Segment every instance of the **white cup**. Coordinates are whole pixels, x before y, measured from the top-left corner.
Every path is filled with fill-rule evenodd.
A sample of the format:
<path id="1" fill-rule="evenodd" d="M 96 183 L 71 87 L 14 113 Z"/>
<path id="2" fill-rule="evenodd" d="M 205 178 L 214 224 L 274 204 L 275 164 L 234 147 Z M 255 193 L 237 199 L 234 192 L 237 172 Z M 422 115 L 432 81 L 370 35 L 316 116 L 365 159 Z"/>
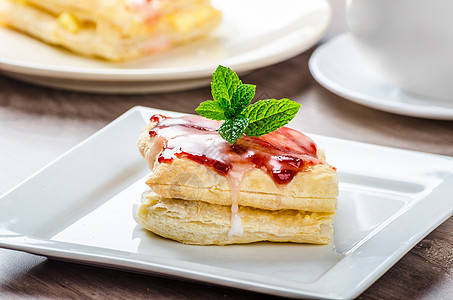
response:
<path id="1" fill-rule="evenodd" d="M 355 45 L 361 56 L 369 67 L 385 80 L 404 91 L 434 98 L 453 100 L 453 0 L 346 0 L 346 19 Z"/>

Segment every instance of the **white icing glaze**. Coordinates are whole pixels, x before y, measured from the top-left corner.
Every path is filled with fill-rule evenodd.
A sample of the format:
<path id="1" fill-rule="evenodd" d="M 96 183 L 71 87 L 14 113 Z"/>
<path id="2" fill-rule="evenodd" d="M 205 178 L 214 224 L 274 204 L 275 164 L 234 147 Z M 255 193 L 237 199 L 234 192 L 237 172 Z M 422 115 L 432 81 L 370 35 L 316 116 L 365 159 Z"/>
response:
<path id="1" fill-rule="evenodd" d="M 253 168 L 253 164 L 246 163 L 244 164 L 234 164 L 231 171 L 227 175 L 227 180 L 230 187 L 231 193 L 231 199 L 232 203 L 231 210 L 231 222 L 229 231 L 228 236 L 243 236 L 243 228 L 241 218 L 239 212 L 238 199 L 242 180 L 245 174 Z"/>
<path id="2" fill-rule="evenodd" d="M 238 212 L 238 206 L 237 204 L 233 204 L 231 208 L 232 211 L 231 216 L 231 224 L 230 228 L 228 232 L 228 236 L 242 236 L 243 234 L 243 228 L 241 218 Z"/>
<path id="3" fill-rule="evenodd" d="M 161 152 L 163 148 L 165 143 L 165 139 L 163 136 L 159 135 L 154 138 L 154 143 L 153 141 L 152 145 L 146 153 L 145 155 L 146 157 L 145 158 L 148 164 L 150 170 L 153 170 L 154 163 L 155 163 L 157 155 Z"/>

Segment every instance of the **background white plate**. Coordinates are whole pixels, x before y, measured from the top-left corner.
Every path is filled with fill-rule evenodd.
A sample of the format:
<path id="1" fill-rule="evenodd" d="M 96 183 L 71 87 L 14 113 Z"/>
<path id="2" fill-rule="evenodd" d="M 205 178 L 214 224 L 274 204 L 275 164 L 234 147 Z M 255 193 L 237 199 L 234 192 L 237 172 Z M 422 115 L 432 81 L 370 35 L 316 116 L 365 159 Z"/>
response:
<path id="1" fill-rule="evenodd" d="M 208 38 L 162 53 L 122 63 L 115 63 L 79 56 L 57 47 L 53 47 L 27 36 L 5 28 L 0 28 L 0 69 L 6 74 L 16 78 L 40 84 L 69 89 L 111 93 L 123 92 L 128 93 L 164 91 L 183 89 L 208 84 L 214 69 L 220 64 L 228 66 L 237 72 L 244 72 L 283 61 L 304 51 L 316 43 L 322 36 L 331 21 L 331 9 L 327 0 L 282 0 L 277 4 L 270 1 L 251 0 L 237 1 L 225 1 L 217 0 L 212 3 L 223 11 L 223 21 L 219 29 Z M 191 83 L 184 82 L 190 78 Z"/>
<path id="2" fill-rule="evenodd" d="M 282 243 L 261 243 L 227 246 L 190 246 L 155 236 L 135 224 L 132 215 L 132 204 L 139 201 L 141 193 L 146 189 L 145 178 L 149 171 L 135 146 L 140 130 L 154 113 L 173 115 L 179 114 L 140 107 L 131 110 L 71 150 L 0 198 L 0 247 L 25 251 L 58 259 L 77 261 L 83 263 L 179 277 L 254 291 L 289 297 L 313 297 L 333 299 L 348 299 L 356 297 L 376 280 L 430 231 L 453 214 L 453 158 L 346 141 L 322 136 L 311 135 L 320 147 L 326 149 L 329 162 L 338 168 L 340 191 L 332 245 L 325 246 Z"/>
<path id="3" fill-rule="evenodd" d="M 398 114 L 417 117 L 444 120 L 453 120 L 453 101 L 435 99 L 417 95 L 406 93 L 382 79 L 371 70 L 366 65 L 353 45 L 351 37 L 346 33 L 336 37 L 317 48 L 310 58 L 309 64 L 310 70 L 315 79 L 327 89 L 340 96 L 357 103 L 377 109 Z"/>

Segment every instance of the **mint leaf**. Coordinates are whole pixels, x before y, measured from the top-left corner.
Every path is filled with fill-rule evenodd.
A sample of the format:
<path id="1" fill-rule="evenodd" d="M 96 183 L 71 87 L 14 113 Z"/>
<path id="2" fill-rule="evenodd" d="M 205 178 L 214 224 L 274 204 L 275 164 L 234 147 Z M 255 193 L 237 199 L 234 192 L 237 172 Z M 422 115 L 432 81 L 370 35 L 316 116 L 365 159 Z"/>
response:
<path id="1" fill-rule="evenodd" d="M 225 118 L 224 110 L 221 106 L 219 102 L 209 100 L 201 103 L 200 104 L 195 110 L 199 115 L 209 119 L 218 120 L 224 120 Z"/>
<path id="2" fill-rule="evenodd" d="M 213 78 L 211 84 L 211 91 L 213 99 L 201 103 L 196 110 L 201 116 L 215 120 L 226 120 L 217 130 L 221 136 L 231 144 L 232 144 L 244 134 L 251 136 L 261 136 L 274 131 L 288 123 L 296 115 L 301 105 L 288 99 L 277 100 L 273 99 L 261 100 L 252 105 L 249 105 L 255 94 L 256 86 L 249 84 L 243 84 L 237 75 L 229 68 L 219 65 L 213 74 Z"/>
<path id="3" fill-rule="evenodd" d="M 261 136 L 276 130 L 285 125 L 294 118 L 300 107 L 299 103 L 286 99 L 277 100 L 275 99 L 269 99 L 265 100 L 261 100 L 247 107 L 243 114 L 250 120 L 247 128 L 244 133 L 249 136 Z"/>
<path id="4" fill-rule="evenodd" d="M 243 115 L 240 115 L 233 119 L 227 119 L 217 130 L 222 137 L 224 139 L 230 143 L 230 144 L 234 144 L 236 140 L 240 138 L 244 133 L 244 132 L 249 124 L 249 119 Z"/>
<path id="5" fill-rule="evenodd" d="M 235 116 L 241 114 L 246 107 L 246 106 L 250 104 L 251 101 L 255 95 L 255 91 L 256 87 L 255 85 L 247 84 L 242 84 L 237 87 L 237 88 L 233 93 L 231 100 L 231 106 L 234 111 Z"/>
<path id="6" fill-rule="evenodd" d="M 213 77 L 211 85 L 211 91 L 214 101 L 219 101 L 223 98 L 230 101 L 234 92 L 238 86 L 242 84 L 237 74 L 235 73 L 229 68 L 219 65 L 213 74 Z"/>

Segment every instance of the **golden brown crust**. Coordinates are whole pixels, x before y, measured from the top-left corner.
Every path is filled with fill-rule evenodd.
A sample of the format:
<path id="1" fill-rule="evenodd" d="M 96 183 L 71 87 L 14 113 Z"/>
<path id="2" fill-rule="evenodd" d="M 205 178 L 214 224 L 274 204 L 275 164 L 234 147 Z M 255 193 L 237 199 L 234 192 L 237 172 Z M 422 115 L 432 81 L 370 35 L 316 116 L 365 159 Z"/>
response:
<path id="1" fill-rule="evenodd" d="M 334 212 L 336 208 L 337 182 L 335 171 L 325 165 L 316 165 L 309 171 L 298 173 L 289 184 L 282 187 L 277 186 L 268 174 L 259 169 L 254 169 L 245 175 L 241 183 L 238 199 L 239 205 L 271 210 L 288 209 L 306 210 L 316 212 Z M 175 159 L 170 163 L 155 163 L 153 173 L 149 176 L 147 183 L 153 191 L 164 197 L 171 198 L 178 198 L 188 200 L 199 200 L 218 205 L 231 205 L 231 192 L 227 181 L 224 176 L 220 175 L 210 168 L 185 158 Z"/>
<path id="2" fill-rule="evenodd" d="M 239 211 L 242 221 L 244 232 L 242 236 L 227 236 L 230 226 L 231 211 L 229 206 L 215 205 L 200 201 L 190 201 L 164 198 L 150 192 L 145 194 L 142 205 L 139 209 L 137 215 L 143 227 L 161 236 L 189 244 L 208 245 L 221 245 L 241 243 L 248 243 L 262 241 L 286 242 L 328 244 L 332 237 L 332 225 L 334 218 L 334 213 L 308 213 L 303 211 L 289 210 L 269 211 L 246 207 L 240 207 Z"/>
<path id="3" fill-rule="evenodd" d="M 239 205 L 271 210 L 288 209 L 304 210 L 316 212 L 335 212 L 337 203 L 338 185 L 336 171 L 327 164 L 317 164 L 319 165 L 308 166 L 305 170 L 298 173 L 291 182 L 283 186 L 278 186 L 268 174 L 260 169 L 254 169 L 245 175 L 241 184 L 238 200 Z M 199 200 L 218 205 L 231 205 L 231 192 L 226 178 L 211 168 L 185 158 L 176 158 L 170 163 L 156 163 L 156 153 L 152 154 L 153 139 L 149 135 L 149 130 L 155 126 L 153 122 L 143 128 L 138 144 L 139 149 L 141 153 L 149 163 L 152 171 L 147 183 L 153 191 L 164 197 L 191 200 Z"/>

